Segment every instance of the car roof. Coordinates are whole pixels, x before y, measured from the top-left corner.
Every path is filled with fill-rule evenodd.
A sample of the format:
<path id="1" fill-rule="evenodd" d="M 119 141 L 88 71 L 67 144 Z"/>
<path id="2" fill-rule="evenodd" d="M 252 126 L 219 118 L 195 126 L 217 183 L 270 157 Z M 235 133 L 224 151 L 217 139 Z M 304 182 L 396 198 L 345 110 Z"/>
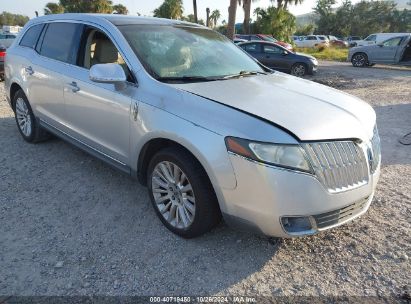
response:
<path id="1" fill-rule="evenodd" d="M 79 13 L 67 13 L 65 14 L 56 14 L 43 16 L 30 20 L 31 23 L 35 23 L 52 21 L 65 20 L 88 21 L 108 21 L 115 25 L 132 25 L 136 24 L 147 25 L 182 25 L 196 27 L 204 27 L 204 26 L 184 21 L 167 19 L 161 18 L 136 16 L 115 14 L 101 14 Z"/>
<path id="2" fill-rule="evenodd" d="M 248 41 L 240 43 L 238 45 L 255 44 L 259 44 L 274 45 L 281 48 L 285 49 L 284 47 L 275 42 L 266 41 L 262 40 L 251 40 L 253 41 Z"/>

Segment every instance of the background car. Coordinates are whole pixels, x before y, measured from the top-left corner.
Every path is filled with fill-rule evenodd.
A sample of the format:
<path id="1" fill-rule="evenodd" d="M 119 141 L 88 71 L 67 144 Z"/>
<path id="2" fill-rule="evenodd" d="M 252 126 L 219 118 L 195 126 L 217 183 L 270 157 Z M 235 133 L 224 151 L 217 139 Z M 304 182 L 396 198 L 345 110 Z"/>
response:
<path id="1" fill-rule="evenodd" d="M 371 66 L 377 63 L 392 64 L 398 64 L 411 66 L 411 34 L 391 38 L 377 45 L 360 46 L 351 48 L 349 51 L 348 60 L 351 61 L 354 67 L 360 67 Z"/>
<path id="2" fill-rule="evenodd" d="M 234 37 L 241 39 L 243 39 L 247 41 L 266 41 L 270 42 L 275 43 L 291 51 L 293 50 L 293 46 L 290 44 L 286 42 L 280 41 L 269 35 L 263 34 L 253 34 L 251 35 L 237 35 Z"/>
<path id="3" fill-rule="evenodd" d="M 238 38 L 234 38 L 233 42 L 236 44 L 242 43 L 243 42 L 247 42 L 247 40 Z"/>
<path id="4" fill-rule="evenodd" d="M 8 47 L 12 44 L 16 37 L 16 35 L 7 33 L 0 33 L 0 46 L 7 47 Z"/>
<path id="5" fill-rule="evenodd" d="M 309 35 L 300 40 L 296 40 L 295 43 L 298 46 L 296 47 L 306 48 L 323 47 L 327 47 L 329 46 L 329 42 L 326 36 L 320 35 Z"/>
<path id="6" fill-rule="evenodd" d="M 362 38 L 359 36 L 348 36 L 346 39 L 347 43 L 348 41 L 349 47 L 353 47 L 358 45 L 356 44 L 360 41 L 362 41 Z"/>
<path id="7" fill-rule="evenodd" d="M 391 38 L 409 34 L 411 33 L 375 33 L 370 35 L 364 39 L 356 42 L 356 46 L 360 46 L 373 45 L 380 44 L 385 41 Z"/>
<path id="8" fill-rule="evenodd" d="M 300 54 L 292 52 L 274 43 L 262 41 L 249 41 L 251 42 L 240 43 L 239 46 L 262 64 L 272 69 L 292 74 L 296 76 L 303 76 L 307 74 L 312 74 L 317 71 L 318 63 L 316 59 L 309 55 Z"/>
<path id="9" fill-rule="evenodd" d="M 0 46 L 0 79 L 1 81 L 4 80 L 4 61 L 6 53 L 6 48 L 2 46 Z"/>
<path id="10" fill-rule="evenodd" d="M 348 42 L 345 41 L 335 36 L 331 35 L 327 35 L 327 37 L 331 46 L 344 48 L 349 46 Z"/>

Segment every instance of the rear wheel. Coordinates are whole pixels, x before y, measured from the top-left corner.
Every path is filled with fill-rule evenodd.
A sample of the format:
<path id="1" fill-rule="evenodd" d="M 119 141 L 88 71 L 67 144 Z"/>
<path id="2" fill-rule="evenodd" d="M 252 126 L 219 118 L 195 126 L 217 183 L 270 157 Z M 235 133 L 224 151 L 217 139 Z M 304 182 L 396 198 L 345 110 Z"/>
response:
<path id="1" fill-rule="evenodd" d="M 34 115 L 30 105 L 27 98 L 22 90 L 16 92 L 13 98 L 13 103 L 15 111 L 15 118 L 17 125 L 18 129 L 24 140 L 28 142 L 32 143 L 44 140 L 48 138 L 49 134 L 44 130 L 40 126 Z"/>
<path id="2" fill-rule="evenodd" d="M 291 74 L 295 76 L 301 77 L 307 74 L 308 71 L 306 65 L 302 63 L 297 63 L 293 65 L 291 69 Z"/>
<path id="3" fill-rule="evenodd" d="M 185 238 L 190 238 L 198 236 L 210 230 L 219 222 L 221 217 L 216 196 L 210 181 L 204 170 L 196 159 L 189 153 L 181 148 L 171 147 L 160 151 L 154 156 L 150 162 L 148 170 L 148 182 L 149 194 L 154 208 L 158 216 L 164 225 L 171 231 L 176 234 Z"/>
<path id="4" fill-rule="evenodd" d="M 356 67 L 364 67 L 368 65 L 368 58 L 366 54 L 362 53 L 358 53 L 354 54 L 351 60 L 353 66 Z"/>

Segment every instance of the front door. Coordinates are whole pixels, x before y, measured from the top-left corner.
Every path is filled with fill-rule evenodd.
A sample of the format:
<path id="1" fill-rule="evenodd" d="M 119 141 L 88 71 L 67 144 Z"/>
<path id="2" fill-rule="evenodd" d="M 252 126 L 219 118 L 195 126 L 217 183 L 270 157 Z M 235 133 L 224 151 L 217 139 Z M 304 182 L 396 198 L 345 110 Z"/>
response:
<path id="1" fill-rule="evenodd" d="M 70 135 L 103 154 L 124 165 L 129 164 L 130 130 L 131 111 L 135 110 L 138 106 L 132 98 L 136 93 L 137 87 L 130 71 L 115 45 L 102 31 L 89 26 L 85 27 L 80 50 L 76 66 L 72 66 L 65 72 L 64 89 L 65 107 L 69 123 Z M 118 63 L 122 65 L 128 77 L 128 82 L 121 84 L 97 83 L 89 80 L 89 70 L 94 64 Z"/>
<path id="2" fill-rule="evenodd" d="M 387 40 L 381 44 L 377 46 L 372 49 L 371 60 L 372 62 L 393 63 L 395 62 L 395 57 L 398 50 L 399 52 L 400 45 L 403 39 L 403 37 L 396 37 Z"/>

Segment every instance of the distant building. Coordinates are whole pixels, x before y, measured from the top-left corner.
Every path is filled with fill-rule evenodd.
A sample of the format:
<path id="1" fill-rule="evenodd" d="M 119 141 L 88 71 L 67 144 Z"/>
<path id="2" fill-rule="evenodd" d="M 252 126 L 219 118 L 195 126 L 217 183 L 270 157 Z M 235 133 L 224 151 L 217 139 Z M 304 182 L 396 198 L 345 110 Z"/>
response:
<path id="1" fill-rule="evenodd" d="M 20 32 L 20 30 L 24 27 L 18 26 L 13 26 L 7 25 L 3 25 L 2 29 L 3 33 L 7 33 L 16 34 Z"/>

